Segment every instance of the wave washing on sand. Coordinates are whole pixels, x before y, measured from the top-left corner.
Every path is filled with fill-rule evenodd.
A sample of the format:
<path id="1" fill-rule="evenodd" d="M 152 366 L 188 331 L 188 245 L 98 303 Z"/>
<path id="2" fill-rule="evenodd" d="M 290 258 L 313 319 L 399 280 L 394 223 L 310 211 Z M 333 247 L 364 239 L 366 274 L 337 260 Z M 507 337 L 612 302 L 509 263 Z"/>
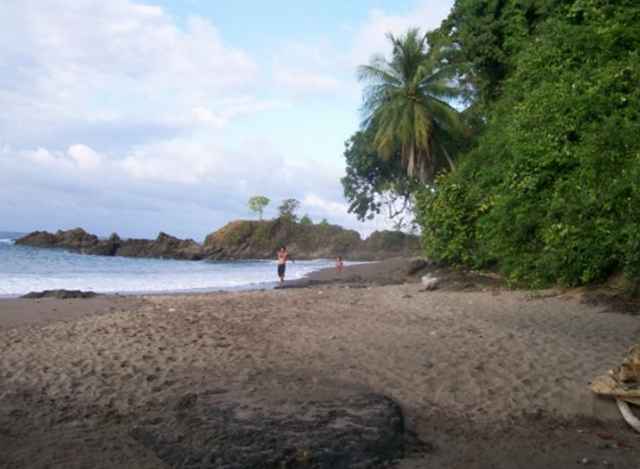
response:
<path id="1" fill-rule="evenodd" d="M 0 242 L 0 296 L 17 296 L 32 291 L 51 289 L 76 289 L 107 293 L 132 293 L 198 291 L 263 287 L 272 287 L 277 279 L 274 261 L 246 261 L 224 262 L 186 261 L 116 257 L 88 256 L 60 250 L 42 249 L 13 245 L 13 242 Z M 332 266 L 333 260 L 322 259 L 310 261 L 298 261 L 288 265 L 287 279 L 301 278 L 313 271 Z"/>

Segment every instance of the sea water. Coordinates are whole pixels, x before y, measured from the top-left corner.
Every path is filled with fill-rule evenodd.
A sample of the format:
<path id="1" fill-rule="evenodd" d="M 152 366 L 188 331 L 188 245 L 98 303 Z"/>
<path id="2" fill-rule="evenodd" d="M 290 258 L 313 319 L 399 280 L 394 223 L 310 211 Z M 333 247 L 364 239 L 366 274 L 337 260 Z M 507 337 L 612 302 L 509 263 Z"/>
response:
<path id="1" fill-rule="evenodd" d="M 15 245 L 12 239 L 0 239 L 0 296 L 18 296 L 28 292 L 52 289 L 75 289 L 106 293 L 137 293 L 203 291 L 237 289 L 270 288 L 276 285 L 277 278 L 275 261 L 185 261 L 162 259 L 115 257 L 84 255 L 58 249 L 44 249 Z M 321 259 L 309 261 L 297 261 L 287 265 L 286 279 L 298 279 L 313 271 L 334 266 L 334 260 Z"/>

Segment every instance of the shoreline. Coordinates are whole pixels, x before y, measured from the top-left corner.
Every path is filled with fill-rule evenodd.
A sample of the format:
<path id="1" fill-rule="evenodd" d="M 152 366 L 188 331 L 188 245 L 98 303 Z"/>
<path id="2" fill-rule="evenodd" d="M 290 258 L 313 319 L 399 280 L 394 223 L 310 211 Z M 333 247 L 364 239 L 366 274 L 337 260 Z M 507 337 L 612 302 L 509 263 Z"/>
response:
<path id="1" fill-rule="evenodd" d="M 192 279 L 181 281 L 181 277 L 176 277 L 177 282 L 182 284 L 173 289 L 171 284 L 161 286 L 161 289 L 155 289 L 155 285 L 144 285 L 133 284 L 136 280 L 130 277 L 128 266 L 119 267 L 121 271 L 105 271 L 105 280 L 98 278 L 98 284 L 94 284 L 94 288 L 82 286 L 83 282 L 79 282 L 80 274 L 74 276 L 72 271 L 68 272 L 71 276 L 69 281 L 57 281 L 49 285 L 44 282 L 37 286 L 23 282 L 18 286 L 14 284 L 14 290 L 24 289 L 18 293 L 0 293 L 0 300 L 19 298 L 23 295 L 36 291 L 64 289 L 88 291 L 102 295 L 140 296 L 154 294 L 196 294 L 223 291 L 246 291 L 275 288 L 278 284 L 275 269 L 275 261 L 271 259 L 241 259 L 234 261 L 183 261 L 172 259 L 156 259 L 142 258 L 143 261 L 151 260 L 161 262 L 156 264 L 154 273 L 170 276 L 172 269 L 171 265 L 163 266 L 162 261 L 193 263 L 202 263 L 202 266 L 192 269 L 187 268 L 188 272 L 203 272 Z M 295 267 L 293 273 L 303 276 L 288 281 L 304 279 L 311 269 L 320 270 L 331 264 L 333 260 L 326 258 L 302 260 L 301 268 L 302 272 L 296 272 Z M 239 272 L 229 282 L 221 273 L 226 269 L 226 265 L 241 267 L 246 264 L 256 264 L 255 274 L 251 275 L 253 270 L 246 272 L 246 276 Z M 123 282 L 115 287 L 108 284 L 109 279 L 119 279 L 118 275 L 130 280 Z M 68 250 L 60 248 L 63 252 L 76 256 L 83 256 Z M 45 251 L 55 250 L 57 248 L 29 248 Z M 185 266 L 177 271 L 184 275 Z M 137 258 L 130 258 L 131 262 L 136 262 Z M 210 270 L 212 277 L 206 278 Z M 363 262 L 355 261 L 352 264 L 358 264 Z M 272 273 L 270 263 L 274 265 Z M 91 263 L 84 269 L 92 267 Z M 208 283 L 212 286 L 201 286 Z M 186 286 L 190 284 L 196 286 Z"/>
<path id="2" fill-rule="evenodd" d="M 252 284 L 235 287 L 179 290 L 179 291 L 164 290 L 160 291 L 118 292 L 97 293 L 94 298 L 70 298 L 66 299 L 48 298 L 31 299 L 22 297 L 22 295 L 0 295 L 0 330 L 9 328 L 50 323 L 60 320 L 64 321 L 79 319 L 83 317 L 107 313 L 135 305 L 146 298 L 159 297 L 182 297 L 250 292 L 262 292 L 282 289 L 276 281 L 266 283 Z M 303 277 L 286 281 L 284 289 L 297 288 L 305 288 L 325 284 L 324 278 L 336 270 L 332 268 L 325 268 L 305 274 Z M 360 263 L 345 266 L 346 279 L 353 267 L 369 264 L 377 264 L 378 261 Z"/>
<path id="3" fill-rule="evenodd" d="M 405 457 L 395 465 L 400 469 L 431 467 L 471 468 L 566 468 L 583 459 L 598 467 L 605 460 L 615 467 L 634 467 L 640 457 L 640 440 L 622 421 L 613 402 L 595 397 L 588 388 L 588 381 L 617 364 L 627 348 L 640 337 L 640 318 L 577 301 L 574 296 L 508 290 L 488 274 L 444 273 L 440 289 L 425 292 L 417 276 L 407 281 L 407 259 L 348 267 L 341 275 L 330 269 L 313 273 L 304 288 L 68 300 L 18 300 L 33 311 L 32 320 L 8 327 L 1 324 L 10 302 L 0 300 L 0 428 L 12 429 L 6 434 L 0 431 L 0 445 L 9 449 L 0 458 L 8 467 L 43 467 L 56 460 L 59 467 L 99 467 L 103 457 L 113 467 L 169 468 L 130 434 L 133 428 L 165 418 L 188 396 L 195 395 L 203 405 L 215 398 L 216 405 L 282 403 L 300 412 L 313 401 L 355 393 L 375 393 L 392 399 L 402 409 L 406 432 Z"/>

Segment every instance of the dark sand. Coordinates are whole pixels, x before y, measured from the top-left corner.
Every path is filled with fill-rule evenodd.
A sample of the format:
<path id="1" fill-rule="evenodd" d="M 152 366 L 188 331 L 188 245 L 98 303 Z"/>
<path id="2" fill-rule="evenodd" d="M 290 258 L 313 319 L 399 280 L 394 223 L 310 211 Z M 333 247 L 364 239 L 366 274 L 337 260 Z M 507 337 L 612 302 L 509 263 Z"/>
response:
<path id="1" fill-rule="evenodd" d="M 43 325 L 50 322 L 71 321 L 98 314 L 106 314 L 135 308 L 140 302 L 139 298 L 114 295 L 101 295 L 93 298 L 61 299 L 52 298 L 32 299 L 13 298 L 9 299 L 0 299 L 0 330 L 4 329 L 36 325 Z"/>
<path id="2" fill-rule="evenodd" d="M 140 420 L 160 415 L 167 404 L 189 393 L 208 392 L 311 396 L 319 390 L 360 388 L 391 397 L 402 406 L 411 440 L 406 457 L 395 468 L 527 468 L 610 467 L 637 469 L 640 465 L 640 436 L 625 426 L 613 403 L 594 397 L 588 388 L 589 380 L 618 364 L 626 349 L 640 339 L 640 316 L 612 313 L 600 305 L 585 304 L 557 292 L 533 293 L 506 290 L 493 275 L 444 272 L 440 290 L 424 292 L 418 278 L 406 279 L 406 260 L 348 267 L 341 275 L 330 269 L 293 284 L 303 288 L 267 291 L 61 300 L 0 300 L 0 467 L 33 468 L 122 467 L 159 468 L 168 467 L 129 434 Z"/>

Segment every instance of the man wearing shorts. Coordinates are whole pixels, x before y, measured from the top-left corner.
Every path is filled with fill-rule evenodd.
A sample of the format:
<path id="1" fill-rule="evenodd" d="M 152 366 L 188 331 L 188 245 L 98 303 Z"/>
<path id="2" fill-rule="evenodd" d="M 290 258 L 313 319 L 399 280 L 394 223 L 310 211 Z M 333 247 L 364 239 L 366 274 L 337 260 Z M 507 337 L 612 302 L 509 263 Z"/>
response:
<path id="1" fill-rule="evenodd" d="M 280 285 L 283 285 L 284 281 L 286 266 L 286 262 L 291 259 L 288 253 L 286 246 L 282 246 L 277 253 L 277 270 L 278 276 L 280 280 Z"/>

